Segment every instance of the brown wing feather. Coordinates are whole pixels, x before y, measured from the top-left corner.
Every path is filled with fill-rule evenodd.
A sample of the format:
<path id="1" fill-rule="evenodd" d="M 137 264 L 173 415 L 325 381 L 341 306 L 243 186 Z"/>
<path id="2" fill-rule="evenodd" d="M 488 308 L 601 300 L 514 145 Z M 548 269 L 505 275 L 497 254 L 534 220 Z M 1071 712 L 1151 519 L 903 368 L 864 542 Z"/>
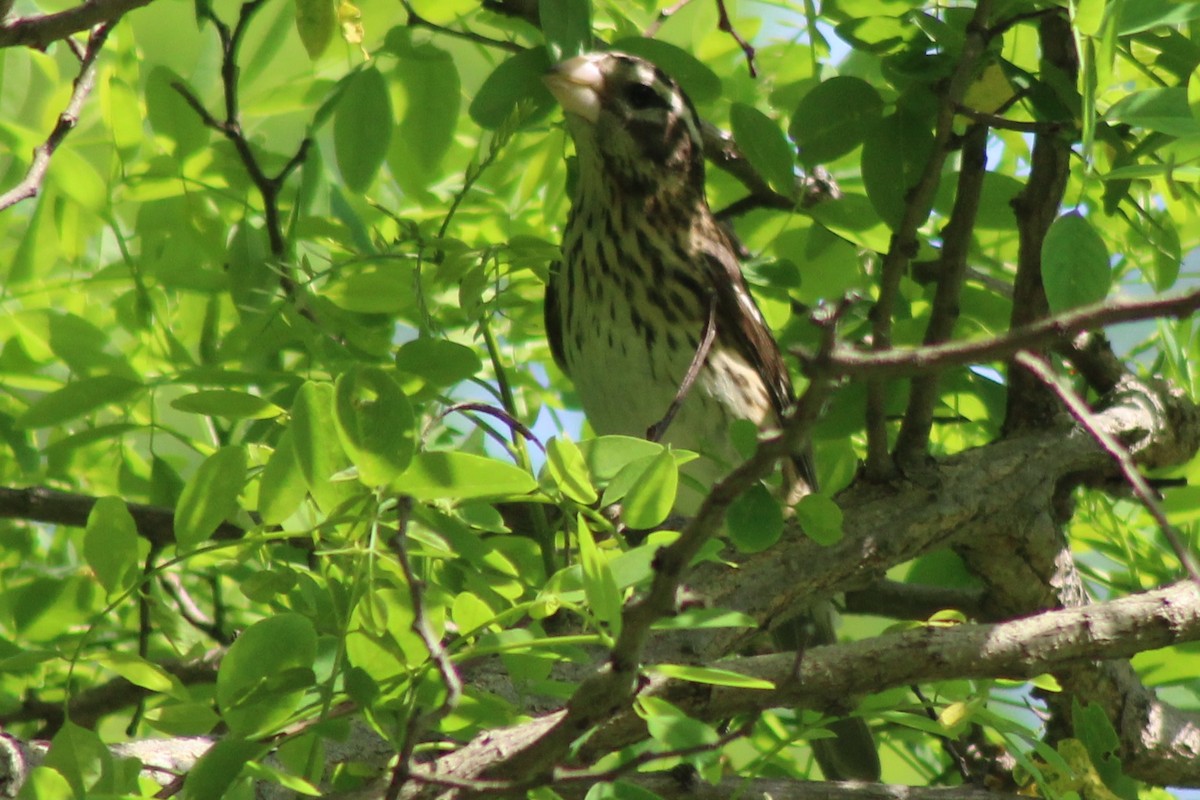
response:
<path id="1" fill-rule="evenodd" d="M 564 327 L 559 297 L 559 286 L 561 279 L 561 265 L 559 261 L 550 265 L 544 300 L 544 323 L 548 342 L 554 361 L 564 373 L 569 374 L 567 367 L 563 340 L 564 332 Z"/>
<path id="2" fill-rule="evenodd" d="M 777 417 L 782 417 L 791 407 L 794 401 L 794 392 L 789 372 L 777 344 L 751 294 L 733 254 L 734 246 L 714 222 L 711 241 L 718 241 L 726 246 L 705 251 L 705 256 L 712 274 L 710 282 L 716 292 L 718 321 L 737 320 L 731 330 L 720 330 L 719 335 L 730 338 L 748 361 L 763 378 Z M 818 486 L 810 447 L 795 455 L 793 459 L 798 477 L 808 484 L 809 490 L 815 491 Z"/>

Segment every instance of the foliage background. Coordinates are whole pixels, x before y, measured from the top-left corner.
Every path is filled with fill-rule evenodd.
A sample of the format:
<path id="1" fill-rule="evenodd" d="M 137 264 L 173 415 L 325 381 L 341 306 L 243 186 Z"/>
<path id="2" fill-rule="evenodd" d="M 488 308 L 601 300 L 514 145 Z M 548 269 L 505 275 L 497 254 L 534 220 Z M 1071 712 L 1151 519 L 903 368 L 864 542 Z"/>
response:
<path id="1" fill-rule="evenodd" d="M 448 748 L 532 713 L 531 696 L 566 697 L 577 677 L 551 672 L 619 634 L 622 593 L 647 584 L 660 534 L 641 547 L 621 544 L 596 507 L 623 495 L 635 522 L 658 522 L 671 506 L 675 461 L 649 445 L 610 442 L 578 449 L 556 431 L 578 427 L 570 385 L 550 362 L 541 320 L 541 290 L 569 204 L 568 141 L 538 76 L 555 58 L 587 48 L 590 36 L 653 57 L 678 76 L 706 119 L 732 134 L 745 155 L 730 172 L 710 168 L 709 200 L 728 215 L 750 254 L 746 274 L 784 347 L 819 346 L 807 310 L 858 294 L 839 324 L 842 342 L 917 346 L 939 325 L 942 339 L 980 340 L 1054 311 L 1192 285 L 1197 238 L 1199 4 L 1164 0 L 960 3 L 866 0 L 793 3 L 431 2 L 156 1 L 114 5 L 110 26 L 76 28 L 74 51 L 43 15 L 75 7 L 18 0 L 0 33 L 0 190 L 20 185 L 63 110 L 83 100 L 31 198 L 1 203 L 0 465 L 5 521 L 0 526 L 0 720 L 18 736 L 55 736 L 50 764 L 35 771 L 30 796 L 151 791 L 100 746 L 123 738 L 221 733 L 222 748 L 188 775 L 188 794 L 240 796 L 256 780 L 350 788 L 363 778 L 347 766 L 322 774 L 323 749 L 343 734 L 345 701 L 408 763 L 420 738 Z M 1110 758 L 1119 722 L 1078 710 L 1073 730 L 1090 756 L 1054 744 L 1070 737 L 1040 721 L 1029 683 L 962 679 L 927 685 L 923 702 L 902 686 L 869 697 L 861 710 L 881 734 L 886 781 L 919 784 L 961 781 L 940 741 L 960 737 L 1013 784 L 1035 778 L 1044 793 L 1080 792 L 1095 768 L 1122 797 L 1139 790 Z M 845 382 L 812 432 L 827 495 L 864 478 L 907 481 L 925 458 L 964 452 L 1045 420 L 1036 401 L 1014 407 L 1004 356 L 947 371 L 927 404 L 932 428 L 899 424 L 912 394 L 908 379 Z M 599 768 L 659 747 L 658 769 L 686 760 L 706 778 L 805 776 L 812 767 L 801 734 L 820 724 L 816 712 L 764 711 L 736 738 L 661 701 L 643 701 L 652 738 L 598 761 Z M 1172 582 L 1181 567 L 1140 503 L 1089 489 L 1060 520 L 1088 591 L 1100 601 Z M 1165 314 L 1117 337 L 1130 364 L 1195 397 L 1194 323 Z M 947 589 L 952 618 L 998 619 L 963 561 L 943 548 L 890 570 L 890 579 Z M 1200 710 L 1195 643 L 1138 653 L 1137 674 L 1183 713 Z M 1059 149 L 1061 186 L 1035 185 L 1058 220 L 1046 245 L 1012 204 L 1030 201 L 1037 140 Z M 728 533 L 748 552 L 779 538 L 778 511 L 755 489 L 731 509 Z M 434 640 L 460 666 L 502 652 L 510 686 L 470 683 L 454 705 Z M 949 226 L 966 153 L 987 155 L 976 212 L 962 235 Z M 1167 488 L 1164 510 L 1194 552 L 1197 488 Z M 937 297 L 952 243 L 965 244 L 965 280 L 952 289 L 956 316 Z M 1012 288 L 1031 240 L 1045 285 L 1040 302 Z M 836 195 L 799 208 L 795 171 L 832 178 Z M 830 544 L 842 536 L 837 510 L 809 507 L 805 530 Z M 849 617 L 846 638 L 875 636 L 894 624 L 881 616 Z M 1161 477 L 1196 479 L 1189 452 L 1162 466 Z M 720 24 L 722 10 L 753 49 L 754 78 L 742 47 Z M 282 742 L 281 765 L 238 769 Z M 979 13 L 991 27 L 981 52 L 971 54 Z M 937 120 L 962 101 L 946 141 Z M 887 331 L 867 313 L 885 295 Z M 1185 773 L 1144 783 L 1200 783 Z M 720 685 L 731 677 L 684 673 Z M 1045 20 L 1067 20 L 1052 39 Z"/>

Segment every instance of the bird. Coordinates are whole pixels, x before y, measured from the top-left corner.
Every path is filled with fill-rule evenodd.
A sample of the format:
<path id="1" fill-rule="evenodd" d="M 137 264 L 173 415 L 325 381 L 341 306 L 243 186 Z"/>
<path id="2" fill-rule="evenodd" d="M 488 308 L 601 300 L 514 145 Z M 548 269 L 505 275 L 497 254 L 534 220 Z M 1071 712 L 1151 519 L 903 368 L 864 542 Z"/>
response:
<path id="1" fill-rule="evenodd" d="M 550 270 L 544 305 L 547 336 L 554 360 L 573 382 L 585 414 L 596 433 L 647 437 L 703 455 L 684 469 L 701 489 L 690 491 L 681 483 L 676 512 L 693 513 L 710 485 L 741 460 L 728 432 L 733 422 L 747 419 L 763 430 L 777 428 L 794 401 L 792 380 L 779 348 L 742 275 L 735 242 L 718 221 L 707 202 L 701 118 L 678 82 L 653 62 L 624 52 L 602 51 L 575 56 L 552 67 L 543 80 L 564 111 L 566 127 L 575 144 L 576 178 L 559 260 Z M 863 720 L 851 717 L 830 725 L 835 737 L 810 742 L 823 773 L 830 779 L 879 780 L 879 761 L 870 732 Z M 831 606 L 828 613 L 813 611 L 811 620 L 795 620 L 784 636 L 795 648 L 834 641 Z M 789 501 L 818 489 L 811 451 L 807 446 L 783 465 Z"/>

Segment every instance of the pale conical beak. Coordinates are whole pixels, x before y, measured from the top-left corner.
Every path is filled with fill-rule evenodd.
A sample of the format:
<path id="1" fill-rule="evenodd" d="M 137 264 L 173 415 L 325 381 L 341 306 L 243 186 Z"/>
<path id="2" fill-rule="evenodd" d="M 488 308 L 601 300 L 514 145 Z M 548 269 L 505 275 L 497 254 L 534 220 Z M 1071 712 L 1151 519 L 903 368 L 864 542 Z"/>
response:
<path id="1" fill-rule="evenodd" d="M 588 55 L 581 55 L 559 63 L 553 67 L 543 78 L 545 84 L 567 113 L 579 116 L 592 123 L 598 121 L 600 106 L 600 92 L 603 86 L 603 76 L 593 57 Z"/>

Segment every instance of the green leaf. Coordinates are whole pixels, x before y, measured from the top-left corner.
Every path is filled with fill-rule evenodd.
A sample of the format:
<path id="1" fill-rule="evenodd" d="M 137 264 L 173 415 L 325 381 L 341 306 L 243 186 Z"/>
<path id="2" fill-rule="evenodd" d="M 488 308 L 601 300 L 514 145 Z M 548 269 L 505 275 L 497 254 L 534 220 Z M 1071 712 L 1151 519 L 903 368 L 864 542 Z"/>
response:
<path id="1" fill-rule="evenodd" d="M 218 390 L 203 390 L 179 397 L 171 401 L 171 406 L 179 410 L 206 415 L 237 419 L 266 419 L 275 417 L 283 413 L 283 409 L 271 402 L 259 396 L 233 390 L 220 389 Z"/>
<path id="2" fill-rule="evenodd" d="M 1176 136 L 1194 136 L 1200 133 L 1200 123 L 1195 118 L 1188 102 L 1187 89 L 1180 87 L 1147 89 L 1126 95 L 1111 106 L 1104 116 L 1109 122 L 1126 124 Z"/>
<path id="3" fill-rule="evenodd" d="M 867 135 L 863 145 L 861 162 L 862 178 L 869 200 L 883 220 L 894 230 L 899 227 L 909 200 L 910 190 L 917 184 L 928 160 L 933 152 L 933 135 L 926 120 L 919 115 L 898 111 L 885 118 Z M 926 209 L 918 209 L 918 218 L 923 221 L 930 211 Z"/>
<path id="4" fill-rule="evenodd" d="M 611 480 L 630 463 L 642 459 L 648 459 L 659 454 L 666 449 L 663 445 L 641 438 L 618 435 L 607 435 L 580 442 L 578 446 L 585 460 L 587 468 L 595 480 L 603 482 Z"/>
<path id="5" fill-rule="evenodd" d="M 389 32 L 390 48 L 397 56 L 392 82 L 404 92 L 406 102 L 397 132 L 393 138 L 387 159 L 393 176 L 401 188 L 412 195 L 422 191 L 441 174 L 442 161 L 453 144 L 462 102 L 462 90 L 458 65 L 451 53 L 429 43 L 413 44 L 411 35 L 402 36 L 395 44 Z"/>
<path id="6" fill-rule="evenodd" d="M 411 404 L 397 383 L 382 369 L 358 366 L 342 374 L 336 381 L 335 421 L 337 432 L 345 451 L 358 469 L 360 479 L 369 487 L 387 484 L 407 468 L 416 446 L 416 421 Z"/>
<path id="7" fill-rule="evenodd" d="M 877 90 L 863 79 L 847 76 L 835 76 L 821 83 L 805 95 L 795 111 L 789 130 L 799 149 L 800 161 L 809 166 L 826 163 L 850 152 L 861 144 L 868 133 L 876 127 L 882 118 L 884 103 Z"/>
<path id="8" fill-rule="evenodd" d="M 537 489 L 536 480 L 526 471 L 491 458 L 460 452 L 431 451 L 416 454 L 407 470 L 389 484 L 391 491 L 410 495 L 419 500 L 445 499 L 468 499 L 526 494 Z"/>
<path id="9" fill-rule="evenodd" d="M 247 762 L 262 757 L 269 749 L 269 745 L 250 742 L 236 736 L 227 736 L 219 739 L 188 772 L 184 784 L 184 792 L 187 797 L 221 798 L 228 796 L 230 788 L 240 777 Z"/>
<path id="10" fill-rule="evenodd" d="M 369 188 L 388 151 L 394 118 L 386 80 L 375 67 L 365 67 L 350 79 L 334 114 L 334 147 L 337 164 L 348 188 L 362 194 Z"/>
<path id="11" fill-rule="evenodd" d="M 111 777 L 113 766 L 113 757 L 104 743 L 97 734 L 67 720 L 56 733 L 42 763 L 46 767 L 54 770 L 66 778 L 76 797 L 86 797 L 95 793 L 103 793 L 106 787 L 102 784 L 107 773 Z M 43 795 L 28 795 L 22 790 L 21 797 L 34 796 L 39 798 Z M 57 793 L 48 796 L 55 797 Z"/>
<path id="12" fill-rule="evenodd" d="M 147 722 L 156 730 L 171 736 L 196 736 L 210 733 L 221 721 L 218 715 L 212 711 L 211 703 L 192 702 L 167 705 L 149 710 L 146 715 Z"/>
<path id="13" fill-rule="evenodd" d="M 297 393 L 291 413 L 292 423 L 290 427 L 294 455 L 309 491 L 320 507 L 327 512 L 351 497 L 357 490 L 350 481 L 332 481 L 333 476 L 348 468 L 351 464 L 340 443 L 334 420 L 334 388 L 330 383 L 305 382 Z"/>
<path id="14" fill-rule="evenodd" d="M 39 399 L 17 418 L 17 425 L 24 428 L 41 428 L 61 424 L 108 405 L 122 403 L 143 390 L 142 384 L 136 381 L 111 375 L 76 380 Z"/>
<path id="15" fill-rule="evenodd" d="M 715 744 L 721 739 L 716 731 L 710 726 L 687 716 L 675 706 L 666 701 L 656 697 L 643 695 L 638 697 L 634 704 L 634 710 L 646 723 L 651 736 L 672 750 L 680 750 Z"/>
<path id="16" fill-rule="evenodd" d="M 640 478 L 625 494 L 623 500 L 623 519 L 628 526 L 634 529 L 650 529 L 660 524 L 666 519 L 674 505 L 678 486 L 678 467 L 670 450 L 665 449 L 650 461 Z"/>
<path id="17" fill-rule="evenodd" d="M 277 785 L 290 792 L 305 796 L 316 797 L 325 796 L 321 790 L 308 781 L 298 776 L 293 775 L 264 762 L 256 761 L 251 761 L 246 764 L 246 774 L 256 781 L 269 782 Z"/>
<path id="18" fill-rule="evenodd" d="M 521 100 L 532 99 L 540 111 L 544 112 L 552 107 L 554 101 L 542 81 L 542 76 L 549 70 L 551 63 L 545 50 L 541 48 L 532 48 L 518 53 L 503 62 L 486 78 L 469 107 L 469 116 L 480 126 L 490 130 L 498 128 L 510 117 L 514 109 Z"/>
<path id="19" fill-rule="evenodd" d="M 767 488 L 760 483 L 753 486 L 741 495 L 729 506 L 726 517 L 726 527 L 730 541 L 743 553 L 759 552 L 775 544 L 781 536 L 784 523 L 782 508 Z"/>
<path id="20" fill-rule="evenodd" d="M 838 543 L 843 537 L 843 515 L 841 510 L 833 500 L 823 494 L 810 494 L 802 498 L 795 506 L 796 518 L 806 536 L 824 546 L 828 546 Z"/>
<path id="21" fill-rule="evenodd" d="M 539 18 L 550 59 L 556 62 L 590 51 L 592 46 L 591 0 L 539 0 L 538 6 Z"/>
<path id="22" fill-rule="evenodd" d="M 84 558 L 102 585 L 111 594 L 126 590 L 137 581 L 139 566 L 138 538 L 136 524 L 122 499 L 115 497 L 104 497 L 97 500 L 89 514 L 84 535 Z"/>
<path id="23" fill-rule="evenodd" d="M 582 569 L 584 591 L 594 614 L 599 621 L 605 624 L 613 637 L 618 637 L 621 631 L 622 617 L 622 604 L 620 591 L 607 561 L 600 553 L 584 517 L 581 513 L 577 518 L 576 533 L 579 545 L 580 562 Z"/>
<path id="24" fill-rule="evenodd" d="M 403 371 L 420 377 L 434 387 L 450 386 L 477 375 L 482 368 L 482 363 L 477 352 L 471 348 L 448 340 L 423 337 L 404 343 L 396 353 L 396 366 Z"/>
<path id="25" fill-rule="evenodd" d="M 741 103 L 734 103 L 730 110 L 730 120 L 733 134 L 739 147 L 756 171 L 767 179 L 776 191 L 789 197 L 795 192 L 794 157 L 792 149 L 777 123 L 755 107 Z"/>
<path id="26" fill-rule="evenodd" d="M 406 269 L 367 269 L 345 271 L 323 288 L 322 295 L 343 310 L 367 314 L 396 314 L 406 310 L 411 303 L 412 273 Z"/>
<path id="27" fill-rule="evenodd" d="M 338 24 L 335 0 L 295 0 L 295 23 L 298 34 L 310 59 L 315 60 L 323 54 L 332 40 Z"/>
<path id="28" fill-rule="evenodd" d="M 1104 300 L 1107 296 L 1112 284 L 1112 273 L 1108 252 L 1103 240 L 1087 220 L 1076 211 L 1057 218 L 1049 229 L 1043 242 L 1041 270 L 1045 292 L 1050 309 L 1054 313 Z"/>
<path id="29" fill-rule="evenodd" d="M 182 688 L 180 684 L 163 668 L 132 653 L 112 651 L 95 653 L 92 658 L 96 664 L 112 670 L 131 683 L 153 692 L 163 693 Z"/>
<path id="30" fill-rule="evenodd" d="M 247 628 L 230 647 L 221 662 L 217 677 L 217 699 L 224 719 L 235 736 L 249 738 L 273 732 L 288 720 L 312 684 L 317 645 L 316 633 L 309 619 L 295 613 L 284 613 L 258 621 Z"/>
<path id="31" fill-rule="evenodd" d="M 1116 731 L 1104 710 L 1098 703 L 1081 704 L 1078 697 L 1072 697 L 1072 724 L 1077 737 L 1083 742 L 1092 763 L 1105 785 L 1116 795 L 1124 800 L 1135 800 L 1139 795 L 1137 783 L 1125 774 L 1118 754 L 1121 743 Z"/>
<path id="32" fill-rule="evenodd" d="M 1120 36 L 1127 36 L 1161 26 L 1184 24 L 1200 17 L 1200 3 L 1190 2 L 1180 2 L 1180 0 L 1137 0 L 1133 2 L 1128 1 L 1115 5 L 1119 12 L 1116 23 L 1116 33 Z"/>
<path id="33" fill-rule="evenodd" d="M 665 677 L 697 683 L 746 689 L 771 690 L 777 688 L 771 681 L 726 670 L 692 665 L 662 664 L 655 664 L 648 669 L 652 672 L 657 672 Z"/>
<path id="34" fill-rule="evenodd" d="M 485 601 L 477 595 L 467 591 L 463 591 L 455 595 L 450 611 L 451 617 L 460 633 L 464 635 L 477 634 L 486 626 L 495 622 L 496 614 Z"/>
<path id="35" fill-rule="evenodd" d="M 173 84 L 178 84 L 187 88 L 187 82 L 179 75 L 167 67 L 158 66 L 151 69 L 146 79 L 145 92 L 146 120 L 155 132 L 175 142 L 175 157 L 184 157 L 201 149 L 209 140 L 209 131 Z"/>
<path id="36" fill-rule="evenodd" d="M 547 445 L 546 467 L 555 484 L 564 495 L 578 503 L 589 506 L 598 501 L 598 496 L 592 484 L 584 458 L 578 447 L 568 438 L 559 436 L 551 439 Z"/>
<path id="37" fill-rule="evenodd" d="M 185 485 L 176 507 L 174 522 L 175 539 L 181 547 L 188 550 L 208 539 L 221 522 L 232 516 L 238 508 L 238 497 L 244 487 L 246 476 L 246 454 L 243 447 L 231 445 L 220 449 L 205 459 L 192 477 Z"/>
<path id="38" fill-rule="evenodd" d="M 269 525 L 278 525 L 292 515 L 306 496 L 307 485 L 293 447 L 290 428 L 282 434 L 261 475 L 258 496 L 258 510 L 263 522 Z"/>

